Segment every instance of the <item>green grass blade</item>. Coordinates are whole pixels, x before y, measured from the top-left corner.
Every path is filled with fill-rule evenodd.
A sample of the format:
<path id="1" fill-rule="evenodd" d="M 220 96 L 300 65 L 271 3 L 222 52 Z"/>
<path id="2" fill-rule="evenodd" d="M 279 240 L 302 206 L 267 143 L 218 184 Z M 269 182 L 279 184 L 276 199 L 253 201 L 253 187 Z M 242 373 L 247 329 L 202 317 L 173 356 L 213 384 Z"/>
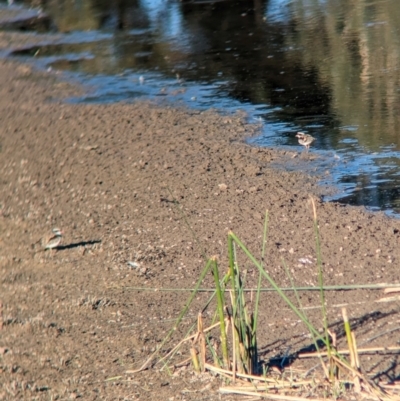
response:
<path id="1" fill-rule="evenodd" d="M 284 293 L 270 276 L 266 272 L 261 265 L 250 252 L 246 247 L 236 236 L 233 232 L 229 232 L 229 236 L 243 251 L 246 255 L 251 261 L 259 270 L 264 277 L 287 304 L 292 310 L 303 322 L 307 327 L 309 331 L 312 331 L 317 338 L 325 343 L 326 343 L 326 339 L 320 335 L 316 329 L 312 326 L 304 315 L 290 300 Z"/>
<path id="2" fill-rule="evenodd" d="M 253 323 L 252 330 L 254 337 L 255 341 L 255 334 L 257 330 L 258 318 L 259 306 L 261 290 L 262 276 L 261 272 L 259 272 L 259 276 L 258 280 L 256 296 L 254 312 L 254 318 Z M 268 235 L 269 219 L 269 215 L 268 210 L 266 210 L 264 224 L 263 239 L 262 246 L 261 265 L 264 270 L 264 263 L 266 251 L 266 247 Z M 256 346 L 253 343 L 252 346 Z"/>
<path id="3" fill-rule="evenodd" d="M 329 356 L 331 351 L 328 329 L 328 320 L 324 288 L 323 279 L 323 273 L 322 260 L 321 249 L 320 236 L 317 215 L 315 203 L 313 198 L 311 198 L 312 205 L 314 218 L 313 219 L 314 225 L 314 229 L 316 248 L 317 259 L 318 273 L 318 279 L 320 291 L 320 296 L 323 319 L 323 324 L 325 336 L 325 342 L 327 350 Z"/>
<path id="4" fill-rule="evenodd" d="M 217 303 L 217 307 L 220 323 L 221 343 L 223 358 L 224 367 L 228 369 L 230 364 L 229 361 L 229 356 L 227 338 L 226 334 L 225 317 L 224 311 L 225 309 L 224 293 L 221 289 L 219 278 L 219 274 L 217 262 L 216 262 L 215 258 L 212 258 L 213 268 L 213 273 L 216 289 Z"/>

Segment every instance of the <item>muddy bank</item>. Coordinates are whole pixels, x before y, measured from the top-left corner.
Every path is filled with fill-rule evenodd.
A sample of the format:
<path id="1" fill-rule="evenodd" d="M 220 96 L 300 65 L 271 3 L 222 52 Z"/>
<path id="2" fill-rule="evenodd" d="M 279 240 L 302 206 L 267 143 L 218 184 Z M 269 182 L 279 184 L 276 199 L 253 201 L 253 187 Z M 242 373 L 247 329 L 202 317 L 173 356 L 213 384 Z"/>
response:
<path id="1" fill-rule="evenodd" d="M 1 399 L 69 399 L 79 397 L 86 399 L 219 399 L 217 379 L 193 376 L 188 368 L 172 376 L 154 370 L 127 376 L 126 370 L 137 368 L 162 339 L 186 301 L 188 293 L 177 291 L 145 291 L 146 288 L 192 288 L 204 266 L 206 257 L 217 255 L 222 266 L 226 266 L 226 234 L 232 229 L 256 255 L 260 255 L 264 212 L 270 210 L 270 227 L 266 268 L 282 286 L 291 286 L 282 266 L 284 258 L 298 286 L 317 285 L 316 257 L 310 196 L 317 200 L 326 284 L 399 283 L 399 221 L 358 208 L 318 202 L 320 190 L 312 177 L 272 169 L 270 163 L 303 155 L 248 147 L 242 140 L 257 133 L 257 127 L 246 124 L 242 115 L 228 116 L 145 103 L 105 105 L 70 105 L 63 99 L 82 90 L 59 80 L 55 74 L 36 72 L 27 66 L 8 61 L 0 61 L 0 233 L 0 274 L 3 323 L 0 340 Z M 367 345 L 395 345 L 397 336 L 390 333 L 371 340 L 377 334 L 388 331 L 398 319 L 396 303 L 375 303 L 383 295 L 376 291 L 328 292 L 328 304 L 332 329 L 342 336 L 339 305 L 347 302 L 360 343 L 370 340 Z M 261 355 L 264 360 L 284 354 L 290 346 L 294 353 L 309 343 L 304 329 L 275 295 L 263 294 L 259 341 Z M 64 231 L 64 242 L 57 252 L 41 252 L 37 241 L 55 226 Z M 374 356 L 362 360 L 368 372 L 377 376 L 388 369 L 392 361 L 386 356 Z M 317 294 L 301 293 L 301 299 L 317 326 L 321 326 Z M 248 273 L 248 286 L 254 286 L 257 276 L 255 269 L 245 263 Z M 200 298 L 189 314 L 194 318 L 200 308 Z M 213 278 L 208 276 L 203 286 L 210 286 Z M 388 375 L 399 375 L 396 366 Z M 297 360 L 297 367 L 302 368 L 306 362 Z M 132 270 L 128 260 L 137 264 Z"/>

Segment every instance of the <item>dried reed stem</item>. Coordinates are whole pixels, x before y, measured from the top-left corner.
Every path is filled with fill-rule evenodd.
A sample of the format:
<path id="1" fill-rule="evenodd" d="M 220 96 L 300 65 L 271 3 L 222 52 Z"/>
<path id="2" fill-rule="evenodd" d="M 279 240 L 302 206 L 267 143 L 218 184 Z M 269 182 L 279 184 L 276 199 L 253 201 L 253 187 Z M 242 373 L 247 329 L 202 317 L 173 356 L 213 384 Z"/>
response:
<path id="1" fill-rule="evenodd" d="M 253 375 L 242 373 L 236 373 L 236 376 L 241 379 L 249 380 L 261 383 L 269 383 L 278 385 L 283 386 L 288 386 L 291 382 L 293 387 L 293 382 L 266 377 L 264 376 Z M 232 377 L 233 373 L 232 371 L 216 367 L 210 364 L 206 363 L 205 366 L 206 370 L 208 370 L 218 374 L 223 374 Z M 307 381 L 295 382 L 295 384 L 303 385 L 315 383 L 315 380 L 311 380 Z"/>
<path id="2" fill-rule="evenodd" d="M 185 338 L 178 343 L 175 347 L 162 358 L 156 363 L 158 363 L 162 362 L 171 356 L 176 350 L 180 348 L 181 345 L 188 341 L 193 340 L 197 337 L 198 333 L 197 333 Z M 217 327 L 220 325 L 220 322 L 219 322 L 203 330 L 205 333 L 208 332 Z M 132 371 L 128 371 L 125 373 L 135 373 Z"/>
<path id="3" fill-rule="evenodd" d="M 363 353 L 372 353 L 389 351 L 400 351 L 400 347 L 396 347 L 392 346 L 394 347 L 379 347 L 363 348 L 357 349 L 358 354 Z M 312 358 L 317 357 L 326 356 L 329 354 L 326 352 L 314 352 L 312 353 L 304 353 L 298 354 L 298 358 Z M 349 355 L 350 351 L 348 349 L 344 349 L 342 350 L 337 350 L 338 354 L 345 355 Z"/>
<path id="4" fill-rule="evenodd" d="M 244 391 L 238 390 L 232 391 L 227 387 L 223 387 L 218 390 L 222 394 L 238 394 L 258 397 L 276 400 L 295 401 L 310 401 L 310 398 L 297 397 L 293 396 L 289 396 L 277 394 L 271 394 L 270 392 L 263 394 L 258 392 Z M 312 399 L 312 401 L 325 401 L 327 400 L 321 399 Z"/>
<path id="5" fill-rule="evenodd" d="M 198 318 L 198 332 L 199 336 L 198 336 L 200 352 L 200 366 L 201 372 L 204 372 L 204 367 L 206 360 L 206 353 L 205 336 L 203 328 L 203 324 L 202 315 L 203 314 L 199 313 Z"/>
<path id="6" fill-rule="evenodd" d="M 1 301 L 0 302 L 0 330 L 4 329 L 3 328 L 3 305 Z"/>

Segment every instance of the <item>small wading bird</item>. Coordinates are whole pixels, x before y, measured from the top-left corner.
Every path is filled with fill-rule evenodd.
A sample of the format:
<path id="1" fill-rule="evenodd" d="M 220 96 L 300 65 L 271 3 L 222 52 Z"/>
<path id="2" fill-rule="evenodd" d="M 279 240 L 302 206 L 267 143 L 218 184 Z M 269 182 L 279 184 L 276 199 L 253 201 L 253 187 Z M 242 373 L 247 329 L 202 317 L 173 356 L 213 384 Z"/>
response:
<path id="1" fill-rule="evenodd" d="M 298 132 L 296 135 L 297 138 L 300 145 L 305 146 L 306 150 L 307 151 L 308 151 L 310 146 L 315 140 L 315 139 L 313 136 L 306 134 L 302 132 Z"/>
<path id="2" fill-rule="evenodd" d="M 53 228 L 51 233 L 45 236 L 40 240 L 37 242 L 40 242 L 42 246 L 44 251 L 53 249 L 57 248 L 60 244 L 62 240 L 62 234 L 61 230 L 57 228 Z"/>

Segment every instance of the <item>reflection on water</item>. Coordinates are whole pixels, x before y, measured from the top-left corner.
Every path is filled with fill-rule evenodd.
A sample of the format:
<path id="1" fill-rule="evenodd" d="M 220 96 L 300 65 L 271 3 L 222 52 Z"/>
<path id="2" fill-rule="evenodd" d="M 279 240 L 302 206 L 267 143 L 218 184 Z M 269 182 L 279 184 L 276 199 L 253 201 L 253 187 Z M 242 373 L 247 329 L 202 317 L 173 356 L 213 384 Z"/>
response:
<path id="1" fill-rule="evenodd" d="M 330 172 L 329 179 L 339 185 L 342 192 L 330 198 L 400 213 L 400 126 L 400 9 L 398 0 L 360 1 L 335 0 L 256 0 L 252 2 L 153 0 L 83 0 L 77 1 L 49 0 L 45 8 L 51 15 L 55 26 L 62 32 L 81 31 L 66 35 L 65 45 L 44 48 L 35 57 L 42 56 L 41 62 L 75 73 L 97 88 L 86 101 L 112 101 L 143 96 L 171 97 L 196 107 L 213 107 L 225 109 L 245 108 L 253 118 L 262 120 L 264 128 L 261 136 L 250 141 L 255 144 L 267 146 L 298 146 L 294 134 L 301 129 L 317 138 L 313 151 L 318 153 Z M 98 30 L 104 34 L 91 41 L 85 40 L 88 30 Z"/>

